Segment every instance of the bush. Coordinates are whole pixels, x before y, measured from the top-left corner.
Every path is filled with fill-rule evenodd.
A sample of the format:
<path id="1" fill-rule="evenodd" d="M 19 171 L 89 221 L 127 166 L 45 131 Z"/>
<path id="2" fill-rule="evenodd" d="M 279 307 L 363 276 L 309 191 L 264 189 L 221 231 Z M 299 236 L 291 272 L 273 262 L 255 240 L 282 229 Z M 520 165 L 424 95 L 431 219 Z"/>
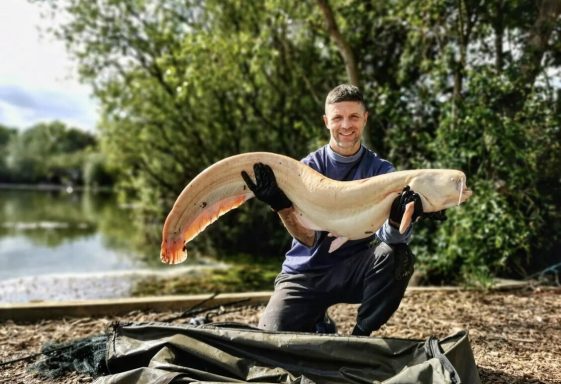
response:
<path id="1" fill-rule="evenodd" d="M 449 219 L 432 234 L 425 233 L 429 238 L 420 243 L 417 252 L 430 279 L 434 281 L 453 281 L 458 275 L 467 283 L 488 281 L 491 275 L 526 276 L 530 266 L 541 265 L 540 260 L 552 245 L 561 241 L 557 195 L 560 181 L 549 168 L 560 162 L 559 141 L 547 133 L 559 126 L 559 120 L 547 99 L 538 97 L 541 93 L 539 89 L 529 98 L 522 110 L 514 113 L 509 108 L 509 97 L 515 89 L 515 84 L 506 77 L 494 75 L 491 71 L 480 70 L 470 75 L 469 91 L 458 105 L 448 104 L 444 110 L 432 149 L 441 166 L 461 169 L 466 172 L 469 186 L 476 192 L 463 208 L 449 210 Z"/>
<path id="2" fill-rule="evenodd" d="M 95 188 L 111 186 L 115 183 L 116 171 L 111 169 L 105 157 L 100 153 L 89 153 L 83 163 L 83 169 L 82 169 L 84 185 L 88 188 Z"/>

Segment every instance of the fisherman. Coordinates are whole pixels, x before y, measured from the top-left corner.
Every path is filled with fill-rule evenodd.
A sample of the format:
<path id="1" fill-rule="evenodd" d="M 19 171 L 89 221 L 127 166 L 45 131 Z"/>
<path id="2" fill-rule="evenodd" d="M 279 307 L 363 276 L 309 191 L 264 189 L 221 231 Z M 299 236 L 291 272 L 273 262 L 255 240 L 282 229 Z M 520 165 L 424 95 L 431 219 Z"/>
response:
<path id="1" fill-rule="evenodd" d="M 348 241 L 332 253 L 327 252 L 334 238 L 326 232 L 313 230 L 305 227 L 298 221 L 292 203 L 278 186 L 272 168 L 258 162 L 254 167 L 255 183 L 244 170 L 242 177 L 258 199 L 270 205 L 277 212 L 286 228 L 293 237 L 292 246 L 286 254 L 282 269 L 275 281 L 274 291 L 259 322 L 259 327 L 265 330 L 330 333 L 337 332 L 333 322 L 327 315 L 327 308 L 338 303 L 360 303 L 352 335 L 369 335 L 386 323 L 393 313 L 397 310 L 414 269 L 414 257 L 408 245 L 413 231 L 411 224 L 403 234 L 398 230 L 407 203 L 414 203 L 413 221 L 424 215 L 421 200 L 418 194 L 406 187 L 393 203 L 389 218 L 374 236 L 358 240 Z M 324 123 L 330 134 L 329 143 L 306 156 L 302 161 L 320 173 L 332 179 L 343 181 L 362 179 L 394 171 L 394 166 L 361 144 L 361 137 L 368 118 L 368 111 L 362 94 L 356 86 L 343 84 L 331 90 L 326 97 Z M 442 215 L 430 215 L 437 219 L 445 219 Z"/>

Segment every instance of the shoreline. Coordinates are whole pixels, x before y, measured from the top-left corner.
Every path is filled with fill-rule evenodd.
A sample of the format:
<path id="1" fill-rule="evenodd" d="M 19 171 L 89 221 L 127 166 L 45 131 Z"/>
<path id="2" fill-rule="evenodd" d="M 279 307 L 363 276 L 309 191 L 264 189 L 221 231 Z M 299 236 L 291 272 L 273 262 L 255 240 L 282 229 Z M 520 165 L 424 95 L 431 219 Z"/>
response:
<path id="1" fill-rule="evenodd" d="M 261 277 L 270 274 L 270 283 L 252 287 L 246 279 L 254 280 L 256 276 L 250 275 L 244 266 L 235 266 L 222 262 L 206 262 L 201 264 L 160 268 L 145 268 L 73 273 L 62 273 L 15 277 L 0 280 L 0 304 L 24 305 L 28 303 L 57 302 L 61 303 L 75 301 L 125 299 L 144 297 L 171 296 L 179 296 L 217 292 L 228 293 L 244 291 L 260 291 L 272 289 L 275 272 L 258 269 L 252 273 L 256 273 Z M 488 290 L 501 291 L 531 287 L 533 282 L 496 278 Z M 411 281 L 406 290 L 411 291 L 455 291 L 459 290 L 478 291 L 482 288 L 461 286 L 423 286 Z M 233 272 L 230 278 L 240 282 L 234 286 L 222 285 L 212 285 L 212 281 L 216 276 L 223 283 L 227 280 L 226 275 Z M 189 284 L 205 288 L 196 290 L 189 289 Z M 246 273 L 242 277 L 235 268 L 240 268 Z"/>
<path id="2" fill-rule="evenodd" d="M 0 190 L 21 190 L 44 191 L 57 191 L 70 193 L 77 192 L 91 191 L 96 192 L 113 192 L 114 188 L 109 186 L 95 187 L 89 187 L 83 186 L 51 184 L 45 183 L 34 184 L 14 183 L 0 183 Z"/>
<path id="3" fill-rule="evenodd" d="M 141 269 L 85 273 L 79 273 L 51 274 L 10 278 L 0 281 L 0 303 L 17 304 L 33 303 L 51 301 L 63 302 L 67 301 L 129 298 L 132 294 L 136 283 L 149 278 L 156 279 L 171 279 L 183 276 L 195 277 L 208 270 L 222 270 L 227 268 L 227 264 L 219 263 L 210 265 L 196 265 L 159 270 L 153 269 Z"/>
<path id="4" fill-rule="evenodd" d="M 99 299 L 80 299 L 61 301 L 54 300 L 48 301 L 35 301 L 19 303 L 0 303 L 0 324 L 4 321 L 18 321 L 29 322 L 60 319 L 83 318 L 93 318 L 101 316 L 123 316 L 137 311 L 156 313 L 171 311 L 182 311 L 186 308 L 195 308 L 208 309 L 231 305 L 241 305 L 245 306 L 260 305 L 265 305 L 274 291 L 268 290 L 260 290 L 258 291 L 219 292 L 212 292 L 193 294 L 166 294 L 158 295 L 118 297 Z M 456 295 L 460 293 L 478 295 L 492 294 L 501 295 L 515 295 L 520 292 L 542 292 L 546 294 L 561 292 L 559 287 L 519 285 L 504 285 L 484 291 L 453 286 L 408 286 L 405 292 L 404 299 L 409 298 L 413 295 Z M 357 306 L 359 304 L 345 304 Z"/>

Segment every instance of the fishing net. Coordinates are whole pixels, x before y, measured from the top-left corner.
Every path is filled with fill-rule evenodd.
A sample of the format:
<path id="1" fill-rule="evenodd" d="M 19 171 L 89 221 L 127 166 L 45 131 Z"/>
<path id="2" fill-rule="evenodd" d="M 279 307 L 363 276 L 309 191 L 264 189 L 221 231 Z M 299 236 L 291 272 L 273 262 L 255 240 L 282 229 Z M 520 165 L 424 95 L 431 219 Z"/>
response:
<path id="1" fill-rule="evenodd" d="M 30 366 L 28 370 L 42 377 L 50 379 L 60 378 L 71 372 L 76 372 L 93 377 L 103 376 L 109 373 L 106 362 L 108 340 L 115 330 L 123 325 L 115 322 L 105 335 L 98 335 L 62 343 L 47 342 L 39 353 L 4 363 L 8 364 L 23 360 L 29 360 L 40 356 L 40 360 Z M 227 311 L 222 305 L 208 308 L 201 307 L 215 297 L 219 293 L 215 293 L 209 298 L 204 300 L 176 316 L 163 320 L 167 322 L 187 318 L 190 326 L 197 326 L 209 323 L 212 315 Z M 241 300 L 228 304 L 231 306 L 242 303 L 248 300 Z"/>
<path id="2" fill-rule="evenodd" d="M 64 343 L 48 343 L 44 345 L 41 352 L 43 356 L 39 361 L 30 366 L 29 370 L 39 376 L 51 379 L 58 378 L 74 371 L 94 377 L 98 377 L 109 373 L 105 363 L 107 347 L 108 335 L 98 335 Z"/>

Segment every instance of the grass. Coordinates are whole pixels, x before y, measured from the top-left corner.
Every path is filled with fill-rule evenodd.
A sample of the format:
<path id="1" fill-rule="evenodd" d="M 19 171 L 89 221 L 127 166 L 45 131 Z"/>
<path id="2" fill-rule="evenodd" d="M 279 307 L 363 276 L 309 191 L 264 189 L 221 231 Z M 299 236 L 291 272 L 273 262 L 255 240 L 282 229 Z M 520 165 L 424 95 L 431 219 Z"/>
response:
<path id="1" fill-rule="evenodd" d="M 237 255 L 235 264 L 229 264 L 228 268 L 212 269 L 195 274 L 169 278 L 147 278 L 140 281 L 135 285 L 132 295 L 137 297 L 142 296 L 186 294 L 199 294 L 213 292 L 221 293 L 255 291 L 272 290 L 274 281 L 280 270 L 280 262 L 276 260 L 263 262 L 246 255 Z M 235 258 L 229 257 L 222 261 L 228 263 Z"/>

